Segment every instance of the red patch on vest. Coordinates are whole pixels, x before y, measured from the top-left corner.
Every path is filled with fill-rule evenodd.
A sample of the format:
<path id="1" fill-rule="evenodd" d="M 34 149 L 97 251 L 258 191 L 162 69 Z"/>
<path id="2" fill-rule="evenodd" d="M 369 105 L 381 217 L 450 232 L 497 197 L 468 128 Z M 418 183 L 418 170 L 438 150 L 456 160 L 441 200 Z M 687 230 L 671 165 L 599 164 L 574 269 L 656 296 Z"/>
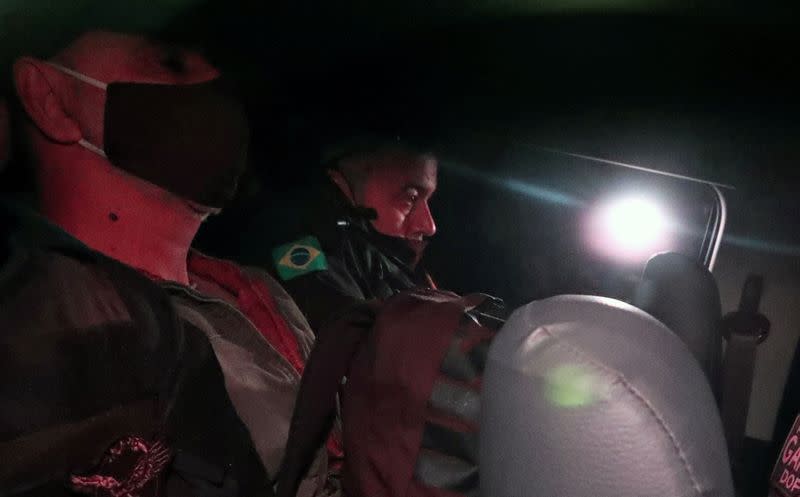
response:
<path id="1" fill-rule="evenodd" d="M 148 442 L 138 437 L 126 437 L 117 442 L 106 452 L 94 474 L 88 475 L 74 475 L 70 477 L 70 485 L 75 492 L 96 497 L 141 497 L 158 495 L 159 486 L 166 468 L 172 457 L 172 451 L 160 441 Z"/>
<path id="2" fill-rule="evenodd" d="M 265 282 L 259 279 L 249 277 L 234 263 L 205 256 L 196 252 L 191 252 L 187 261 L 190 272 L 211 280 L 236 297 L 239 309 L 252 323 L 264 337 L 301 376 L 305 365 L 297 338 L 289 328 L 284 318 L 281 314 Z"/>

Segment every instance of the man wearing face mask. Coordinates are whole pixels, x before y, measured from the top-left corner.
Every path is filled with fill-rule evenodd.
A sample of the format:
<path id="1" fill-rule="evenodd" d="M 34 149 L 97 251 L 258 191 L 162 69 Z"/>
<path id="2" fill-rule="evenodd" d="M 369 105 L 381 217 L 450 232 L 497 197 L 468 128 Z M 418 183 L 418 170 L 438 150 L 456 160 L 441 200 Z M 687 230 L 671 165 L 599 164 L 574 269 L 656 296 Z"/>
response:
<path id="1" fill-rule="evenodd" d="M 205 217 L 219 211 L 234 194 L 246 154 L 248 129 L 241 105 L 223 90 L 218 70 L 197 53 L 155 43 L 139 36 L 102 32 L 86 33 L 49 61 L 26 57 L 16 61 L 13 73 L 17 92 L 28 121 L 28 136 L 38 179 L 42 215 L 96 251 L 124 263 L 156 282 L 169 293 L 179 317 L 191 326 L 203 331 L 209 338 L 221 367 L 230 399 L 249 432 L 262 463 L 272 477 L 279 472 L 296 393 L 307 356 L 313 343 L 313 334 L 289 296 L 267 275 L 205 256 L 191 249 L 192 242 Z M 322 450 L 297 495 L 312 496 L 338 491 L 329 487 L 326 454 Z"/>
<path id="2" fill-rule="evenodd" d="M 432 154 L 396 140 L 369 136 L 353 140 L 327 152 L 325 159 L 327 177 L 321 186 L 313 191 L 319 197 L 310 203 L 297 230 L 299 239 L 279 246 L 272 251 L 273 266 L 286 288 L 306 315 L 314 330 L 318 331 L 331 316 L 351 304 L 366 300 L 382 300 L 409 288 L 435 286 L 420 263 L 428 238 L 435 234 L 436 226 L 428 203 L 437 188 L 437 159 Z"/>

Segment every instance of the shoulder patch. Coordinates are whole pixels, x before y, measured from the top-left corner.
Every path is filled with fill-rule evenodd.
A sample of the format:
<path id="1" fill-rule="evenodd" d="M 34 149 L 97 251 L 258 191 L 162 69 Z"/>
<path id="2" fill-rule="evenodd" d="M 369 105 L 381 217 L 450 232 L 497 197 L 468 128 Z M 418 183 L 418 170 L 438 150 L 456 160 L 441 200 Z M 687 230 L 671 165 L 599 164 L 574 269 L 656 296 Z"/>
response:
<path id="1" fill-rule="evenodd" d="M 328 269 L 327 260 L 319 242 L 315 236 L 309 236 L 273 249 L 272 254 L 273 260 L 278 274 L 282 280 L 287 281 L 299 276 L 310 273 Z"/>

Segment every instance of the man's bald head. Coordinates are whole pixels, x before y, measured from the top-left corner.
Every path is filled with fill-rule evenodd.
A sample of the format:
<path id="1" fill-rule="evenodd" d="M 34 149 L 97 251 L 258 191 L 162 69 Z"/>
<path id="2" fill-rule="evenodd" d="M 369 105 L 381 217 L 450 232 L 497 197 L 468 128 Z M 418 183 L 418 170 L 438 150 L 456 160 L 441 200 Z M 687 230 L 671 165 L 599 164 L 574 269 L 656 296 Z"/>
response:
<path id="1" fill-rule="evenodd" d="M 142 36 L 102 31 L 94 31 L 82 35 L 49 60 L 104 83 L 123 82 L 174 84 L 187 84 L 198 83 L 218 78 L 219 72 L 198 53 L 159 43 Z M 22 104 L 33 123 L 46 138 L 57 143 L 74 143 L 81 139 L 103 146 L 103 122 L 106 93 L 67 75 L 43 61 L 29 57 L 23 57 L 14 64 L 14 79 Z"/>
<path id="2" fill-rule="evenodd" d="M 188 84 L 205 81 L 217 77 L 220 73 L 206 61 L 200 54 L 172 45 L 165 44 L 155 40 L 138 35 L 103 31 L 92 31 L 82 35 L 53 57 L 52 60 L 102 81 L 111 82 L 119 81 L 176 84 Z"/>
<path id="3" fill-rule="evenodd" d="M 346 156 L 337 162 L 336 167 L 342 174 L 350 187 L 357 203 L 363 201 L 363 188 L 372 175 L 382 170 L 387 170 L 395 172 L 409 169 L 424 163 L 436 163 L 436 159 L 433 154 L 417 151 L 401 145 L 387 145 Z"/>

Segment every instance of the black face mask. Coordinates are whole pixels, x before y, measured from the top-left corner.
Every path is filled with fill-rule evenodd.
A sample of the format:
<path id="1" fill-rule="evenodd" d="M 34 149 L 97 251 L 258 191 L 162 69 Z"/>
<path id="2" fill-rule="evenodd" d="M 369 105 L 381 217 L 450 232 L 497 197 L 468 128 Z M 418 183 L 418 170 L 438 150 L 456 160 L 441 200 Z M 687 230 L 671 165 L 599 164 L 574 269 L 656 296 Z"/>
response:
<path id="1" fill-rule="evenodd" d="M 107 92 L 104 120 L 104 150 L 81 139 L 81 145 L 106 157 L 115 166 L 188 200 L 209 207 L 222 207 L 234 196 L 239 178 L 245 167 L 249 132 L 243 108 L 240 102 L 223 89 L 218 80 L 198 84 L 180 85 L 115 82 L 108 85 L 61 66 L 55 66 L 60 70 Z"/>

